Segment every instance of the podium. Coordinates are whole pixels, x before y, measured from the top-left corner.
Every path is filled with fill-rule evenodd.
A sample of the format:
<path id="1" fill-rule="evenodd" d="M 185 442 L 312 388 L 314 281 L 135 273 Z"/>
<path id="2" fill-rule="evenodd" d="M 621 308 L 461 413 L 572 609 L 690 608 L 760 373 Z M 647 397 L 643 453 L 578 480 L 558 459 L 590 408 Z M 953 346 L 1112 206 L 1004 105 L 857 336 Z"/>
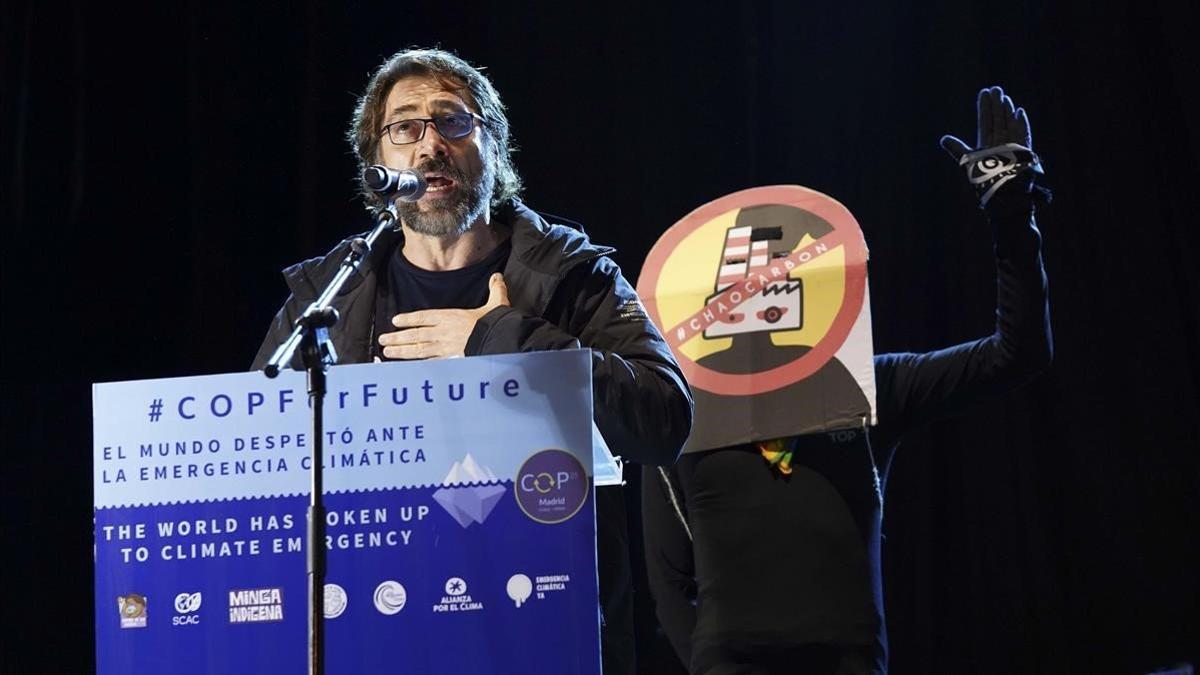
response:
<path id="1" fill-rule="evenodd" d="M 326 668 L 329 673 L 494 673 L 599 674 L 600 668 L 595 532 L 593 441 L 590 360 L 586 349 L 433 361 L 336 366 L 329 370 L 325 446 L 328 569 L 325 588 Z M 305 673 L 306 664 L 305 516 L 310 445 L 304 373 L 288 371 L 271 380 L 257 372 L 94 385 L 95 609 L 97 673 Z"/>

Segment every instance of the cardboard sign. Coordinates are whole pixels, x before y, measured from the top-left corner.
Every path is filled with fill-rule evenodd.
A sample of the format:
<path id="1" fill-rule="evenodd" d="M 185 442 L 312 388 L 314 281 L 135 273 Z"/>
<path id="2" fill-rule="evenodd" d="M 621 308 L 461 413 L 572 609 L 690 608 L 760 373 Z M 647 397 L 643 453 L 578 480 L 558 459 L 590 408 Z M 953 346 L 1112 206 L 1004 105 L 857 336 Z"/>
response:
<path id="1" fill-rule="evenodd" d="M 799 186 L 769 186 L 740 191 L 699 207 L 666 231 L 648 254 L 637 288 L 653 321 L 664 333 L 691 386 L 696 402 L 696 421 L 684 452 L 692 452 L 763 440 L 874 424 L 875 391 L 867 274 L 868 251 L 856 219 L 842 204 L 824 194 Z"/>

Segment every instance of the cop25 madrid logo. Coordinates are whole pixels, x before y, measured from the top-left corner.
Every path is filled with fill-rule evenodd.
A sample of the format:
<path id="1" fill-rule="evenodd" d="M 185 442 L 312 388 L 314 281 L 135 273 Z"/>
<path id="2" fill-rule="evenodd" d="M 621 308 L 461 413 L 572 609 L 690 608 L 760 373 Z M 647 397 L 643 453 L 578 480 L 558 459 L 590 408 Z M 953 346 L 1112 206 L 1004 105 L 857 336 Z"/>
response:
<path id="1" fill-rule="evenodd" d="M 560 449 L 547 449 L 535 453 L 524 462 L 518 472 L 514 487 L 517 503 L 525 514 L 534 521 L 544 524 L 557 524 L 567 521 L 581 509 L 590 491 L 590 479 L 580 461 L 572 454 Z"/>

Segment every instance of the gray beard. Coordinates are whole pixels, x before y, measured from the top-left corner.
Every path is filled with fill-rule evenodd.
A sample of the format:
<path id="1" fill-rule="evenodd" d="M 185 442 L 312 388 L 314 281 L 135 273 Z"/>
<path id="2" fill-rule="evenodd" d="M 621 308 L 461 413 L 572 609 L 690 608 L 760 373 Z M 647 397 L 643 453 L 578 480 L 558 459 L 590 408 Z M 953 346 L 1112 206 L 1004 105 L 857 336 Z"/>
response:
<path id="1" fill-rule="evenodd" d="M 455 183 L 454 193 L 449 198 L 442 200 L 442 204 L 427 211 L 421 211 L 417 203 L 400 201 L 396 201 L 396 210 L 405 226 L 416 233 L 438 237 L 457 237 L 465 233 L 475 221 L 481 217 L 489 207 L 495 179 L 495 171 L 490 162 L 486 162 L 482 174 L 478 180 L 467 183 L 460 181 Z"/>

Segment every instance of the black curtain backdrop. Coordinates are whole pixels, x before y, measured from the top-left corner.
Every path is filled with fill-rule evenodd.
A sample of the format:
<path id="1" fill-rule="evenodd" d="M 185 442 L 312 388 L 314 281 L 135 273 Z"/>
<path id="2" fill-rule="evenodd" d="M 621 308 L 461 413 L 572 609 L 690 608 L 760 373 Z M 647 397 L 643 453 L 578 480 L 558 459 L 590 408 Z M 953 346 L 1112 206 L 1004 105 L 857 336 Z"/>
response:
<path id="1" fill-rule="evenodd" d="M 1200 276 L 1196 265 L 1200 57 L 1189 3 L 922 2 L 589 3 L 528 6 L 516 3 L 148 3 L 135 10 L 104 3 L 25 2 L 5 3 L 0 35 L 3 395 L 3 670 L 84 673 L 93 667 L 90 383 L 245 370 L 286 289 L 277 270 L 366 227 L 342 130 L 370 69 L 401 47 L 441 45 L 486 68 L 508 105 L 531 206 L 583 221 L 594 239 L 618 247 L 617 260 L 632 279 L 660 232 L 699 204 L 749 186 L 794 182 L 831 194 L 857 214 L 869 245 L 876 351 L 926 350 L 985 335 L 992 329 L 994 288 L 988 231 L 960 172 L 936 144 L 945 131 L 973 139 L 975 92 L 999 83 L 1028 111 L 1056 202 L 1041 213 L 1057 350 L 1053 368 L 1032 386 L 914 435 L 901 448 L 887 489 L 885 567 L 893 673 L 1141 673 L 1200 656 L 1198 507 L 1200 432 Z M 643 587 L 638 590 L 642 672 L 674 673 Z"/>

